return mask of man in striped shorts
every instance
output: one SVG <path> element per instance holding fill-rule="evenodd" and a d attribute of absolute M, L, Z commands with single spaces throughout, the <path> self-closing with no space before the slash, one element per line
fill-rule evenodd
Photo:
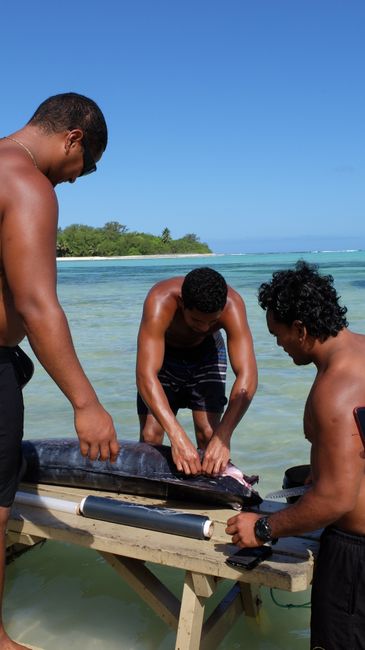
<path fill-rule="evenodd" d="M 217 474 L 224 470 L 230 458 L 230 440 L 234 430 L 250 404 L 257 387 L 257 371 L 252 339 L 242 298 L 233 288 L 227 285 L 222 275 L 210 268 L 196 268 L 184 277 L 176 277 L 161 281 L 152 287 L 145 300 L 138 338 L 137 363 L 137 406 L 140 422 L 140 440 L 154 444 L 162 444 L 165 431 L 170 439 L 173 459 L 178 470 L 190 474 L 204 473 Z M 205 451 L 203 460 L 176 417 L 179 408 L 191 408 L 198 448 Z M 235 378 L 226 410 L 225 384 L 227 364 L 225 346 L 220 329 L 225 331 L 230 362 Z"/>

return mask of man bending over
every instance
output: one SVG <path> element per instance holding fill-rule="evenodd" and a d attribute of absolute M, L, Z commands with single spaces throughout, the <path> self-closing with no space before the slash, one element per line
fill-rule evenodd
<path fill-rule="evenodd" d="M 249 406 L 257 386 L 257 371 L 252 339 L 246 316 L 245 304 L 239 294 L 227 285 L 221 274 L 210 268 L 196 268 L 184 277 L 176 277 L 162 281 L 153 286 L 145 300 L 138 338 L 137 363 L 138 408 L 141 440 L 154 444 L 162 444 L 165 431 L 170 439 L 173 459 L 178 470 L 190 474 L 200 473 L 217 474 L 224 470 L 230 458 L 230 440 L 234 430 Z M 175 416 L 180 408 L 191 408 L 198 448 L 205 451 L 202 463 L 199 454 Z M 227 408 L 222 416 L 226 402 L 225 391 L 226 369 L 227 365 L 225 346 L 220 330 L 226 331 L 229 358 L 235 377 Z"/>

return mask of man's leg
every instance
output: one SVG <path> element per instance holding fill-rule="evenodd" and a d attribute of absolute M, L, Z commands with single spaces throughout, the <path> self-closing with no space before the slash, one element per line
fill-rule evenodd
<path fill-rule="evenodd" d="M 12 362 L 8 361 L 9 352 L 0 347 L 0 397 L 0 505 L 0 543 L 0 650 L 23 650 L 27 647 L 11 640 L 5 631 L 2 614 L 2 606 L 4 589 L 5 573 L 6 543 L 5 539 L 7 523 L 10 515 L 10 504 L 13 502 L 17 487 L 21 468 L 21 443 L 23 435 L 23 400 L 19 377 L 16 373 Z"/>
<path fill-rule="evenodd" d="M 205 450 L 211 438 L 221 419 L 221 413 L 201 411 L 197 410 L 198 411 L 193 411 L 193 417 L 195 432 L 197 443 L 198 448 Z"/>
<path fill-rule="evenodd" d="M 160 425 L 151 413 L 145 414 L 139 414 L 140 428 L 140 441 L 149 443 L 159 445 L 163 443 L 164 435 L 164 431 Z"/>
<path fill-rule="evenodd" d="M 140 441 L 158 445 L 163 443 L 165 431 L 164 430 L 150 411 L 142 399 L 139 393 L 137 393 L 137 409 L 140 425 Z M 179 409 L 178 400 L 178 392 L 176 395 L 168 386 L 164 386 L 164 391 L 172 411 L 176 415 Z"/>
<path fill-rule="evenodd" d="M 2 607 L 4 587 L 5 577 L 6 539 L 5 541 L 6 532 L 6 528 L 10 513 L 10 508 L 0 507 L 0 646 L 1 650 L 27 650 L 26 646 L 18 644 L 10 639 L 5 630 L 4 627 L 2 615 Z"/>
<path fill-rule="evenodd" d="M 320 540 L 320 550 L 315 565 L 312 589 L 311 636 L 311 649 L 322 648 L 326 650 L 365 650 L 365 568 L 365 537 L 346 533 L 340 530 L 329 527 L 323 533 Z"/>

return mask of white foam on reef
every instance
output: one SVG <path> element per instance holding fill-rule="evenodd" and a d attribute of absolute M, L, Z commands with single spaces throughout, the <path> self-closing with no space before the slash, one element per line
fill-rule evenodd
<path fill-rule="evenodd" d="M 317 254 L 324 253 L 346 253 L 361 252 L 362 249 L 330 249 L 326 250 L 317 250 L 309 251 L 313 253 L 319 253 Z"/>

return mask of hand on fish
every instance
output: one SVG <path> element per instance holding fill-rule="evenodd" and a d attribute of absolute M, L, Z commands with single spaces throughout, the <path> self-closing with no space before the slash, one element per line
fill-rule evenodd
<path fill-rule="evenodd" d="M 171 449 L 172 457 L 178 471 L 183 472 L 188 475 L 192 474 L 193 475 L 200 474 L 202 470 L 199 454 L 197 450 L 187 436 L 180 436 L 171 443 Z"/>
<path fill-rule="evenodd" d="M 74 416 L 75 428 L 79 439 L 81 455 L 90 457 L 90 460 L 97 460 L 115 462 L 117 458 L 120 448 L 111 416 L 109 414 L 98 401 L 83 408 L 75 409 Z"/>
<path fill-rule="evenodd" d="M 222 474 L 225 471 L 230 459 L 230 448 L 216 436 L 212 436 L 204 452 L 202 463 L 202 473 L 209 475 L 217 476 Z"/>

